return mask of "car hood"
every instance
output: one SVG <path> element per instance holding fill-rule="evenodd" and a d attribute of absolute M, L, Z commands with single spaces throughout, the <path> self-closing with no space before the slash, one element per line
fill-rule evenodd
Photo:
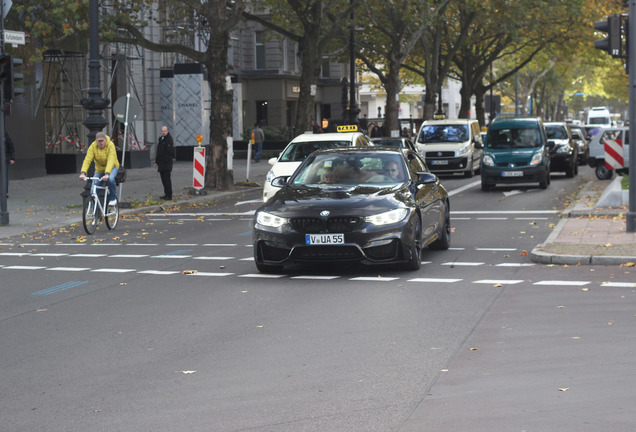
<path fill-rule="evenodd" d="M 489 149 L 487 153 L 494 158 L 496 162 L 507 162 L 519 160 L 530 160 L 535 153 L 542 150 L 540 146 L 539 148 L 515 149 Z"/>
<path fill-rule="evenodd" d="M 421 153 L 422 152 L 433 152 L 454 151 L 466 145 L 466 142 L 440 142 L 438 143 L 425 143 L 427 144 L 420 143 L 416 144 Z"/>
<path fill-rule="evenodd" d="M 291 176 L 300 165 L 303 162 L 277 162 L 272 166 L 271 170 L 274 174 L 275 177 L 287 176 Z"/>
<path fill-rule="evenodd" d="M 284 187 L 258 210 L 270 212 L 282 217 L 304 216 L 311 217 L 320 217 L 320 212 L 327 210 L 331 212 L 331 216 L 348 215 L 367 216 L 376 214 L 412 204 L 412 197 L 405 183 L 391 187 L 372 187 L 366 186 L 326 188 L 318 187 Z"/>

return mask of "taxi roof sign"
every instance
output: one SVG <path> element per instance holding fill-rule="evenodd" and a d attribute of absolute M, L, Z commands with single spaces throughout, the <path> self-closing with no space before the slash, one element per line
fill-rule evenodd
<path fill-rule="evenodd" d="M 337 132 L 341 133 L 350 132 L 357 132 L 358 130 L 358 126 L 356 125 L 340 125 L 342 126 L 337 126 Z"/>

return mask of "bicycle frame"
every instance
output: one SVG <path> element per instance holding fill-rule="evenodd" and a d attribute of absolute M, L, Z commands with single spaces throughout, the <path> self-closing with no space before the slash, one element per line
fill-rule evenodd
<path fill-rule="evenodd" d="M 93 234 L 103 217 L 109 230 L 114 229 L 119 219 L 119 214 L 118 203 L 109 206 L 109 191 L 107 181 L 103 185 L 99 184 L 101 177 L 93 176 L 95 177 L 86 177 L 84 181 L 92 181 L 91 188 L 91 194 L 84 199 L 83 210 L 83 214 L 82 218 L 85 231 L 89 234 Z M 103 190 L 103 197 L 100 200 L 99 191 Z"/>

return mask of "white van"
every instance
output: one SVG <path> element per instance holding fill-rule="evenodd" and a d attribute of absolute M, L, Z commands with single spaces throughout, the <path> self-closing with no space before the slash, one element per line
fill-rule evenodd
<path fill-rule="evenodd" d="M 587 117 L 587 125 L 601 127 L 612 127 L 611 117 L 608 107 L 594 107 L 589 110 Z"/>
<path fill-rule="evenodd" d="M 476 120 L 460 119 L 448 119 L 446 120 L 430 120 L 423 122 L 417 137 L 416 146 L 418 152 L 424 156 L 428 167 L 431 172 L 439 174 L 461 172 L 470 179 L 479 169 L 483 156 L 483 147 L 479 124 Z"/>

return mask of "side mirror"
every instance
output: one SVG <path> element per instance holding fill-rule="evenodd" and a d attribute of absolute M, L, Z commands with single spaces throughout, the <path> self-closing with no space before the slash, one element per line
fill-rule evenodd
<path fill-rule="evenodd" d="M 419 172 L 417 173 L 418 177 L 417 184 L 426 184 L 435 183 L 438 179 L 436 175 L 432 173 L 428 172 Z"/>
<path fill-rule="evenodd" d="M 274 157 L 269 159 L 268 161 L 268 165 L 269 164 L 273 166 L 276 162 L 280 156 L 280 154 L 278 157 Z"/>
<path fill-rule="evenodd" d="M 289 177 L 287 176 L 283 176 L 281 177 L 277 177 L 272 180 L 271 185 L 275 187 L 281 188 L 285 186 Z"/>
<path fill-rule="evenodd" d="M 482 149 L 483 147 L 483 143 L 481 141 L 475 140 L 474 147 L 477 149 Z"/>
<path fill-rule="evenodd" d="M 556 143 L 553 141 L 548 141 L 547 144 L 547 149 L 551 152 L 555 151 Z"/>

